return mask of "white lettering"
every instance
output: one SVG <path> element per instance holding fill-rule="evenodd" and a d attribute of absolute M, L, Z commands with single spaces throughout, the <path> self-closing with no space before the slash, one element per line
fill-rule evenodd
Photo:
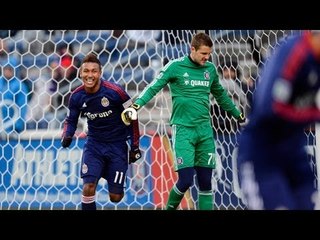
<path fill-rule="evenodd" d="M 98 117 L 100 118 L 104 118 L 110 116 L 108 115 L 112 114 L 112 110 L 108 110 L 107 112 L 96 113 L 84 112 L 84 117 L 85 115 L 88 119 L 93 120 Z"/>
<path fill-rule="evenodd" d="M 208 165 L 210 165 L 210 161 L 211 163 L 214 159 L 214 155 L 216 154 L 212 153 L 208 153 L 209 157 L 208 161 Z"/>
<path fill-rule="evenodd" d="M 191 86 L 194 86 L 192 87 L 197 86 L 203 86 L 208 87 L 209 85 L 209 81 L 195 80 L 191 80 L 190 82 Z"/>
<path fill-rule="evenodd" d="M 54 185 L 58 186 L 77 185 L 79 178 L 79 169 L 81 157 L 81 149 L 75 149 L 71 150 L 63 149 L 58 150 L 56 156 L 54 149 L 48 149 L 45 151 L 41 149 L 35 150 L 24 150 L 23 145 L 17 145 L 14 155 L 14 159 L 12 171 L 11 185 L 16 186 L 22 185 L 23 186 L 50 186 Z"/>

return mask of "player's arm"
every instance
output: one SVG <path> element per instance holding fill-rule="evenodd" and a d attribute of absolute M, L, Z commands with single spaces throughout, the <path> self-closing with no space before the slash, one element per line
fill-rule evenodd
<path fill-rule="evenodd" d="M 69 113 L 66 118 L 64 122 L 64 126 L 62 135 L 61 146 L 65 148 L 70 146 L 72 142 L 72 139 L 74 135 L 77 128 L 79 116 L 80 116 L 80 109 L 77 105 L 75 99 L 73 99 L 73 95 L 71 95 L 68 108 L 69 108 Z"/>
<path fill-rule="evenodd" d="M 133 163 L 140 159 L 141 157 L 141 152 L 139 147 L 140 135 L 139 125 L 138 118 L 135 120 L 131 122 L 133 123 L 129 126 L 130 130 L 131 147 L 129 153 L 129 163 Z"/>
<path fill-rule="evenodd" d="M 219 106 L 229 113 L 236 119 L 237 119 L 238 123 L 242 126 L 247 124 L 247 120 L 244 114 L 237 107 L 229 96 L 226 91 L 222 86 L 219 81 L 218 75 L 216 74 L 215 74 L 212 86 L 211 87 L 211 92 L 213 95 Z"/>
<path fill-rule="evenodd" d="M 128 126 L 129 132 L 129 139 L 131 143 L 130 145 L 129 154 L 129 164 L 133 163 L 140 159 L 141 157 L 141 152 L 139 147 L 140 135 L 138 116 L 137 111 L 140 107 L 135 104 L 132 104 L 132 101 L 127 93 L 125 91 L 125 94 L 126 98 L 121 100 L 126 100 L 122 105 L 125 109 L 121 114 L 121 118 L 124 123 Z"/>
<path fill-rule="evenodd" d="M 220 107 L 221 107 L 226 111 L 228 112 L 236 119 L 240 126 L 244 126 L 247 125 L 248 121 L 246 117 L 237 107 L 227 93 L 221 86 L 222 90 L 219 91 L 219 94 L 214 95 L 216 100 Z"/>
<path fill-rule="evenodd" d="M 223 108 L 226 111 L 230 113 L 236 118 L 238 118 L 239 117 L 241 112 L 240 111 L 233 102 L 231 98 L 228 95 L 226 91 L 221 85 L 218 81 L 214 81 L 214 82 L 212 85 L 211 92 L 213 95 L 219 106 Z"/>

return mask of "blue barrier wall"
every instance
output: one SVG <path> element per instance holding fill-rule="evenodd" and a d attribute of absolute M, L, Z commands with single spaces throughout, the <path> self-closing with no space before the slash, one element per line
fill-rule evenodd
<path fill-rule="evenodd" d="M 0 141 L 0 195 L 1 203 L 0 208 L 7 209 L 10 204 L 10 209 L 22 208 L 25 209 L 48 209 L 46 208 L 57 209 L 62 208 L 69 209 L 73 209 L 80 206 L 81 201 L 82 181 L 79 177 L 82 150 L 85 140 L 80 138 L 73 142 L 71 146 L 72 150 L 61 148 L 60 140 L 20 140 L 19 142 L 15 140 L 9 142 Z M 151 207 L 153 197 L 151 189 L 152 189 L 151 175 L 148 170 L 150 165 L 151 160 L 148 152 L 145 152 L 144 160 L 139 166 L 129 165 L 128 176 L 126 184 L 125 196 L 122 202 L 117 205 L 119 207 L 131 205 L 133 208 L 146 207 Z M 103 206 L 106 208 L 115 206 L 109 200 L 106 181 L 101 179 L 97 189 L 97 206 Z M 143 150 L 150 146 L 150 138 L 145 136 L 140 139 L 141 150 Z M 137 174 L 133 179 L 133 174 Z"/>

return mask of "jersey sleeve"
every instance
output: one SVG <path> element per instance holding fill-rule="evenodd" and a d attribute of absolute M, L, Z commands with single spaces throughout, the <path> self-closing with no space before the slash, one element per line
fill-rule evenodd
<path fill-rule="evenodd" d="M 77 102 L 73 94 L 70 97 L 68 109 L 69 112 L 64 122 L 63 135 L 61 136 L 70 136 L 72 137 L 75 133 L 77 127 L 78 121 L 80 114 L 80 108 L 76 105 Z"/>
<path fill-rule="evenodd" d="M 139 148 L 140 135 L 139 124 L 139 117 L 137 117 L 137 119 L 132 121 L 132 122 L 133 123 L 128 126 L 129 130 L 129 135 L 131 143 L 131 149 L 138 148 Z M 129 100 L 130 101 L 131 99 L 127 93 L 128 98 L 127 101 Z"/>
<path fill-rule="evenodd" d="M 220 107 L 221 107 L 226 111 L 230 113 L 233 117 L 238 118 L 240 118 L 239 117 L 241 113 L 232 100 L 228 95 L 226 91 L 222 86 L 219 81 L 219 76 L 218 78 L 217 72 L 214 77 L 212 85 L 210 90 L 215 99 Z"/>
<path fill-rule="evenodd" d="M 170 75 L 170 69 L 172 68 L 168 68 L 164 67 L 156 77 L 140 94 L 135 102 L 137 104 L 141 106 L 141 107 L 148 103 L 157 93 L 167 85 L 170 80 L 171 76 Z"/>
<path fill-rule="evenodd" d="M 140 133 L 139 128 L 139 122 L 137 117 L 137 120 L 132 121 L 132 124 L 129 126 L 130 130 L 131 147 L 131 149 L 135 148 L 139 148 Z"/>
<path fill-rule="evenodd" d="M 135 120 L 131 122 L 133 123 L 128 126 L 130 142 L 131 144 L 131 149 L 135 148 L 139 148 L 140 133 L 139 126 L 139 118 L 138 118 Z M 120 112 L 122 112 L 124 109 L 126 105 L 132 101 L 132 100 L 129 95 L 120 85 L 116 84 L 118 87 L 116 92 L 118 93 L 120 103 L 121 103 L 122 108 Z"/>

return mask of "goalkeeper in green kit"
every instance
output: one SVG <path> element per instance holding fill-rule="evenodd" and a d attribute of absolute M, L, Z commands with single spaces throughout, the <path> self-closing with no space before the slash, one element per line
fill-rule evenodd
<path fill-rule="evenodd" d="M 213 43 L 210 37 L 204 33 L 197 33 L 193 38 L 191 42 L 191 54 L 168 62 L 161 70 L 159 74 L 141 93 L 133 104 L 122 112 L 122 120 L 128 125 L 137 118 L 137 110 L 146 104 L 162 89 L 168 84 L 172 99 L 172 114 L 170 119 L 170 123 L 172 130 L 172 147 L 174 155 L 174 168 L 178 175 L 178 179 L 171 190 L 169 196 L 166 206 L 167 211 L 177 209 L 185 193 L 193 184 L 193 177 L 196 172 L 199 187 L 198 200 L 199 204 L 198 209 L 203 210 L 212 210 L 214 205 L 213 192 L 211 181 L 212 179 L 212 172 L 215 167 L 215 152 L 216 152 L 210 114 L 210 93 L 213 95 L 220 107 L 231 114 L 241 125 L 246 123 L 246 119 L 228 96 L 226 91 L 220 84 L 216 68 L 213 63 L 208 61 L 212 51 Z"/>

